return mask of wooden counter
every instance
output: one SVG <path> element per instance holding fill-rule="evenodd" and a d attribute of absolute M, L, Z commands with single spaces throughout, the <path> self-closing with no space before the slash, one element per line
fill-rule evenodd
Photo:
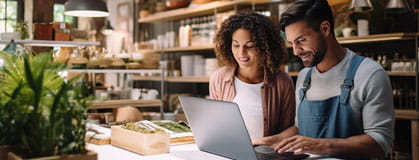
<path fill-rule="evenodd" d="M 398 119 L 403 119 L 410 120 L 411 122 L 411 133 L 412 151 L 412 159 L 415 160 L 419 160 L 419 137 L 418 139 L 419 133 L 419 112 L 418 112 L 414 110 L 406 110 L 396 109 L 395 112 L 395 117 Z"/>

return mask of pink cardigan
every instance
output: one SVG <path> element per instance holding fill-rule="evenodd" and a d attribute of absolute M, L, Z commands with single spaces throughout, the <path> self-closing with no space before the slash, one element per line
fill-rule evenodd
<path fill-rule="evenodd" d="M 264 125 L 264 136 L 268 136 L 276 134 L 281 132 L 289 127 L 294 125 L 295 111 L 295 98 L 294 85 L 292 80 L 288 74 L 283 71 L 278 72 L 273 81 L 269 82 L 265 73 L 263 84 L 261 88 L 261 96 L 263 109 Z M 212 74 L 210 78 L 209 88 L 210 96 L 213 99 L 225 101 L 232 101 L 235 96 L 234 79 L 236 67 L 226 66 L 219 69 Z"/>

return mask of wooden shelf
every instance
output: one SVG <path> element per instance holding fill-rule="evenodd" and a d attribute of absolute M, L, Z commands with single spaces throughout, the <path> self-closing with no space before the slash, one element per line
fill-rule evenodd
<path fill-rule="evenodd" d="M 342 38 L 344 37 L 338 37 L 337 39 L 340 44 L 359 44 L 363 43 L 382 42 L 388 41 L 403 40 L 414 40 L 418 34 L 416 33 L 390 33 L 386 34 L 379 34 L 366 36 L 362 36 L 358 37 L 359 36 L 348 37 Z M 152 50 L 150 49 L 146 50 L 142 50 L 141 53 L 154 53 L 175 52 L 188 52 L 205 51 L 209 51 L 214 50 L 214 45 L 208 45 L 204 46 L 200 46 L 182 47 L 177 47 L 164 49 L 160 49 Z M 290 43 L 286 42 L 286 44 L 285 44 L 287 48 L 291 48 L 292 46 Z"/>
<path fill-rule="evenodd" d="M 212 14 L 216 11 L 215 10 L 232 8 L 230 9 L 233 9 L 235 5 L 256 4 L 275 2 L 271 0 L 230 0 L 232 1 L 226 0 L 222 0 L 224 1 L 217 1 L 197 6 L 198 7 L 192 7 L 176 9 L 162 12 L 159 12 L 143 18 L 139 18 L 138 22 L 143 23 L 158 22 L 169 21 L 199 16 Z"/>
<path fill-rule="evenodd" d="M 133 75 L 133 80 L 148 81 L 161 81 L 162 77 L 161 79 L 161 76 L 143 76 Z"/>
<path fill-rule="evenodd" d="M 156 52 L 185 52 L 202 51 L 209 51 L 214 50 L 214 45 L 207 45 L 205 46 L 199 46 L 183 47 L 177 47 L 173 48 L 163 49 L 156 50 Z"/>
<path fill-rule="evenodd" d="M 22 44 L 28 46 L 36 46 L 49 47 L 53 47 L 57 46 L 58 47 L 70 47 L 87 46 L 99 46 L 100 44 L 100 42 L 87 42 L 69 41 L 61 41 L 43 40 L 13 40 L 18 44 Z M 4 44 L 10 43 L 11 40 L 0 40 L 0 43 L 6 43 Z"/>
<path fill-rule="evenodd" d="M 387 71 L 388 76 L 400 76 L 411 77 L 415 77 L 416 75 L 416 73 L 414 72 L 393 72 Z M 297 77 L 299 73 L 300 72 L 288 72 L 288 74 L 292 77 Z"/>
<path fill-rule="evenodd" d="M 158 107 L 162 105 L 161 100 L 108 100 L 106 101 L 89 101 L 92 103 L 89 109 L 100 109 L 115 108 L 128 106 L 139 107 Z"/>
<path fill-rule="evenodd" d="M 166 76 L 165 81 L 169 82 L 173 82 L 188 83 L 208 83 L 209 81 L 209 77 L 207 76 L 184 76 L 182 77 L 167 77 Z"/>
<path fill-rule="evenodd" d="M 190 76 L 186 77 L 165 77 L 164 80 L 166 82 L 178 82 L 183 83 L 208 83 L 209 81 L 209 77 L 207 76 Z M 161 77 L 159 76 L 142 76 L 134 75 L 133 80 L 148 81 L 161 81 Z M 388 72 L 386 73 L 390 76 L 398 76 L 415 77 L 417 73 L 413 72 Z M 288 72 L 289 76 L 293 77 L 297 77 L 299 73 L 300 72 Z"/>
<path fill-rule="evenodd" d="M 416 76 L 416 72 L 392 72 L 388 71 L 387 74 L 390 76 L 408 76 L 412 77 Z"/>
<path fill-rule="evenodd" d="M 289 76 L 293 77 L 297 77 L 299 73 L 300 72 L 288 72 Z"/>
<path fill-rule="evenodd" d="M 419 112 L 415 111 L 417 110 L 411 109 L 395 109 L 395 117 L 399 119 L 404 119 L 415 120 L 419 120 Z"/>
<path fill-rule="evenodd" d="M 380 42 L 388 41 L 403 40 L 414 40 L 418 34 L 416 33 L 389 33 L 385 34 L 378 34 L 366 36 L 362 36 L 342 37 L 338 37 L 337 39 L 340 44 L 354 44 L 361 43 Z"/>
<path fill-rule="evenodd" d="M 161 72 L 161 70 L 157 69 L 68 69 L 70 70 L 65 70 L 69 72 L 80 73 L 126 73 L 143 74 L 150 74 L 148 75 L 156 74 L 160 74 Z"/>
<path fill-rule="evenodd" d="M 185 77 L 164 77 L 164 82 L 168 82 L 185 83 L 208 83 L 209 81 L 209 77 L 207 76 L 187 76 Z M 134 75 L 133 80 L 151 81 L 160 81 L 162 80 L 161 77 L 153 76 L 135 76 Z"/>

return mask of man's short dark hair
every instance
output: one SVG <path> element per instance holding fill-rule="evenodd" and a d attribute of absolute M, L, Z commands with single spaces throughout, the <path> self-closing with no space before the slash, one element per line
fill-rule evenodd
<path fill-rule="evenodd" d="M 282 13 L 280 21 L 280 29 L 285 32 L 285 27 L 294 23 L 298 21 L 304 20 L 307 21 L 309 27 L 315 30 L 315 31 L 319 31 L 321 22 L 325 21 L 329 21 L 331 26 L 331 31 L 334 36 L 333 30 L 334 32 L 334 21 L 332 11 L 327 1 L 328 0 L 298 0 L 288 7 L 288 9 L 283 13 Z"/>

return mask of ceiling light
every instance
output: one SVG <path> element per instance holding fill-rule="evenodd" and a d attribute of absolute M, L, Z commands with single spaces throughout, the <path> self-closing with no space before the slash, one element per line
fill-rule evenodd
<path fill-rule="evenodd" d="M 65 9 L 64 14 L 72 16 L 81 17 L 105 17 L 109 16 L 109 13 L 105 2 L 101 0 L 70 0 L 65 3 Z"/>
<path fill-rule="evenodd" d="M 402 13 L 410 11 L 410 8 L 408 2 L 405 0 L 390 0 L 387 4 L 385 10 L 392 13 Z"/>
<path fill-rule="evenodd" d="M 371 4 L 371 1 L 369 0 L 352 0 L 352 1 L 349 8 L 354 10 L 354 12 L 368 12 L 373 10 L 373 8 Z"/>

